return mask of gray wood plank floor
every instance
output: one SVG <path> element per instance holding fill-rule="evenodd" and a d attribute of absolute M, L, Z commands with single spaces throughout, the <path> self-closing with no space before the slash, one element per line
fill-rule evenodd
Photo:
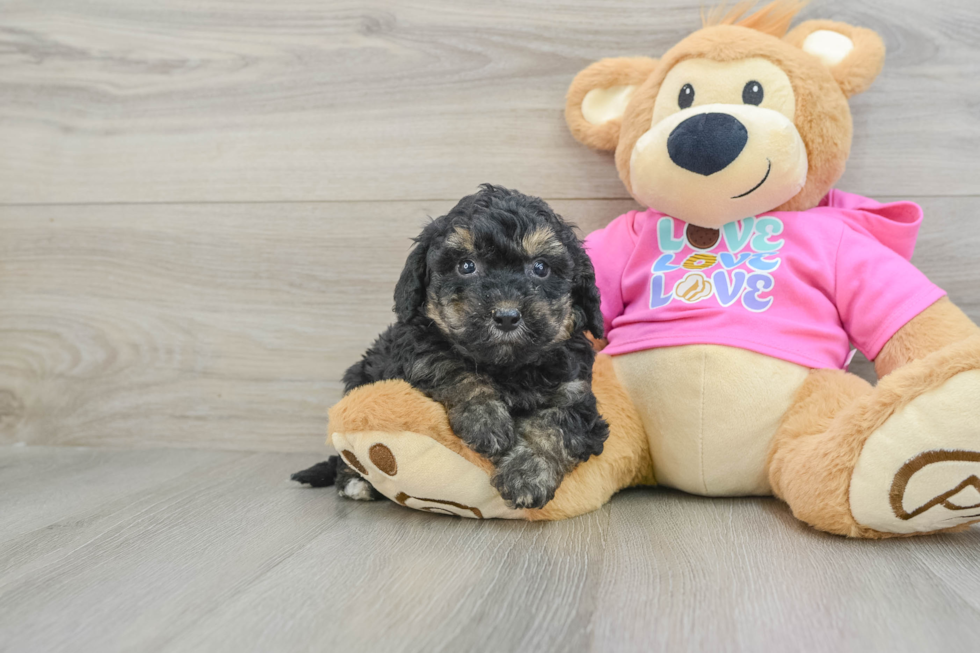
<path fill-rule="evenodd" d="M 564 94 L 574 74 L 601 56 L 659 55 L 700 25 L 701 0 L 619 0 L 610 4 L 586 0 L 487 2 L 480 0 L 278 0 L 204 0 L 176 5 L 130 0 L 29 2 L 0 0 L 4 65 L 0 70 L 0 144 L 0 201 L 10 203 L 453 199 L 488 179 L 552 198 L 626 198 L 609 158 L 587 151 L 570 137 L 562 119 Z M 854 100 L 857 138 L 843 186 L 873 195 L 975 195 L 980 131 L 977 119 L 980 15 L 975 0 L 819 0 L 801 16 L 844 20 L 880 31 L 890 50 L 885 71 L 870 91 Z"/>
<path fill-rule="evenodd" d="M 595 513 L 560 523 L 478 522 L 410 511 L 388 502 L 368 504 L 340 500 L 332 491 L 303 488 L 287 481 L 288 473 L 318 459 L 308 454 L 0 446 L 0 651 L 235 651 L 777 651 L 974 651 L 980 631 L 980 529 L 932 538 L 878 542 L 850 541 L 814 532 L 795 521 L 783 505 L 772 499 L 705 499 L 662 490 L 629 490 Z"/>

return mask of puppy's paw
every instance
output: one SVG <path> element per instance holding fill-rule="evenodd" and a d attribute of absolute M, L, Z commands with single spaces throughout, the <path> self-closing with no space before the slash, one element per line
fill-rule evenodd
<path fill-rule="evenodd" d="M 515 430 L 513 420 L 504 402 L 494 400 L 485 402 L 465 404 L 450 411 L 450 423 L 455 433 L 474 451 L 491 460 L 496 460 L 505 452 L 512 448 L 516 440 Z"/>
<path fill-rule="evenodd" d="M 368 501 L 380 499 L 383 496 L 373 487 L 371 483 L 360 476 L 360 475 L 347 465 L 338 465 L 335 481 L 337 487 L 338 495 L 343 498 L 361 501 Z"/>
<path fill-rule="evenodd" d="M 338 495 L 344 498 L 361 501 L 369 501 L 376 500 L 381 497 L 368 482 L 358 477 L 346 480 L 343 485 L 338 485 Z"/>
<path fill-rule="evenodd" d="M 534 456 L 529 450 L 516 450 L 501 461 L 491 482 L 508 505 L 517 508 L 538 509 L 544 507 L 553 498 L 562 479 L 543 458 Z"/>

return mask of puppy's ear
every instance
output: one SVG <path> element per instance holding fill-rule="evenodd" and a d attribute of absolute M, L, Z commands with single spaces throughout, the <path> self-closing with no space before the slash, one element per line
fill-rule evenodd
<path fill-rule="evenodd" d="M 591 260 L 583 248 L 579 245 L 573 254 L 576 264 L 576 271 L 572 291 L 573 309 L 576 314 L 576 320 L 582 319 L 582 326 L 596 338 L 602 338 L 604 334 L 604 322 L 600 307 L 600 295 L 596 285 L 595 273 Z"/>
<path fill-rule="evenodd" d="M 399 320 L 405 322 L 419 314 L 426 300 L 426 291 L 428 280 L 427 256 L 432 238 L 429 225 L 421 234 L 408 257 L 394 291 L 394 310 Z"/>

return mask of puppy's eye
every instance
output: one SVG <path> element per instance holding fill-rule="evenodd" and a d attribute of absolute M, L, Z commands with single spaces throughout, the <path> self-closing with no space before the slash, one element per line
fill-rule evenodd
<path fill-rule="evenodd" d="M 764 91 L 762 85 L 756 81 L 750 81 L 744 86 L 742 94 L 743 103 L 757 106 L 762 103 L 764 96 Z"/>
<path fill-rule="evenodd" d="M 678 99 L 678 106 L 682 109 L 689 108 L 693 104 L 695 93 L 693 86 L 688 83 L 681 88 Z"/>
<path fill-rule="evenodd" d="M 458 262 L 457 268 L 458 272 L 462 275 L 468 275 L 472 274 L 476 272 L 476 264 L 472 260 L 466 259 Z"/>
<path fill-rule="evenodd" d="M 531 272 L 536 276 L 540 278 L 546 278 L 550 273 L 550 268 L 546 262 L 541 260 L 538 260 L 533 263 L 531 267 Z"/>

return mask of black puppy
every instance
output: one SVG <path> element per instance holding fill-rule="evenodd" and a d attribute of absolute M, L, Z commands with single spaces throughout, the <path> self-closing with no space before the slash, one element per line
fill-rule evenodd
<path fill-rule="evenodd" d="M 452 429 L 467 445 L 496 464 L 493 485 L 512 507 L 540 508 L 550 501 L 565 475 L 580 462 L 601 453 L 609 428 L 599 415 L 591 386 L 594 351 L 584 332 L 602 337 L 603 323 L 592 264 L 572 230 L 543 200 L 486 184 L 479 192 L 463 199 L 448 214 L 431 222 L 419 236 L 394 291 L 397 321 L 383 333 L 359 362 L 344 374 L 345 391 L 386 379 L 403 379 L 446 407 Z M 292 477 L 296 481 L 318 486 L 336 483 L 342 496 L 361 499 L 379 498 L 380 494 L 336 456 Z"/>

